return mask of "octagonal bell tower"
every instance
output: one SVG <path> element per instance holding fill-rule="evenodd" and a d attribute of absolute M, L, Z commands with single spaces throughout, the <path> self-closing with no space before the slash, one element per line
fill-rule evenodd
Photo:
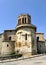
<path fill-rule="evenodd" d="M 22 14 L 18 16 L 18 25 L 25 24 L 30 24 L 31 23 L 31 19 L 30 15 L 26 14 L 24 14 L 26 15 Z"/>

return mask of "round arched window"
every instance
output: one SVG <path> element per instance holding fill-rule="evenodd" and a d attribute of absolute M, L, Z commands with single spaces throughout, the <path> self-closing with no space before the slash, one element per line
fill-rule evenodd
<path fill-rule="evenodd" d="M 9 47 L 8 43 L 7 46 L 8 47 Z"/>
<path fill-rule="evenodd" d="M 10 35 L 9 40 L 11 40 L 11 36 Z"/>
<path fill-rule="evenodd" d="M 27 34 L 25 34 L 25 40 L 27 40 Z"/>

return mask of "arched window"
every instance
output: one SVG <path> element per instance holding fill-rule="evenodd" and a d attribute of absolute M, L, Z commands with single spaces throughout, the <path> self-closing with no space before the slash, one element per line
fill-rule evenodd
<path fill-rule="evenodd" d="M 8 43 L 7 46 L 8 47 L 9 47 Z"/>
<path fill-rule="evenodd" d="M 24 25 L 24 18 L 22 18 L 22 22 Z"/>
<path fill-rule="evenodd" d="M 39 37 L 37 37 L 37 41 L 39 41 Z"/>
<path fill-rule="evenodd" d="M 25 24 L 26 22 L 26 17 L 25 19 Z"/>
<path fill-rule="evenodd" d="M 27 40 L 27 34 L 25 34 L 25 40 Z"/>
<path fill-rule="evenodd" d="M 11 36 L 10 35 L 9 40 L 11 40 Z"/>

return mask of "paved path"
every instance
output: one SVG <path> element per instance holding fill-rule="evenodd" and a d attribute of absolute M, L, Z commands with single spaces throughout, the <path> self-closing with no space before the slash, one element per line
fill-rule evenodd
<path fill-rule="evenodd" d="M 32 58 L 27 59 L 23 60 L 16 61 L 3 63 L 0 63 L 0 65 L 46 65 L 46 55 L 43 56 Z"/>

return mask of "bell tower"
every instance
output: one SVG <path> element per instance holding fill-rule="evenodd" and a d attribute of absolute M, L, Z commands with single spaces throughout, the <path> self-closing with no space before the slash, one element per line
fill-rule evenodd
<path fill-rule="evenodd" d="M 18 25 L 27 24 L 31 24 L 31 18 L 29 14 L 22 14 L 18 16 Z"/>

